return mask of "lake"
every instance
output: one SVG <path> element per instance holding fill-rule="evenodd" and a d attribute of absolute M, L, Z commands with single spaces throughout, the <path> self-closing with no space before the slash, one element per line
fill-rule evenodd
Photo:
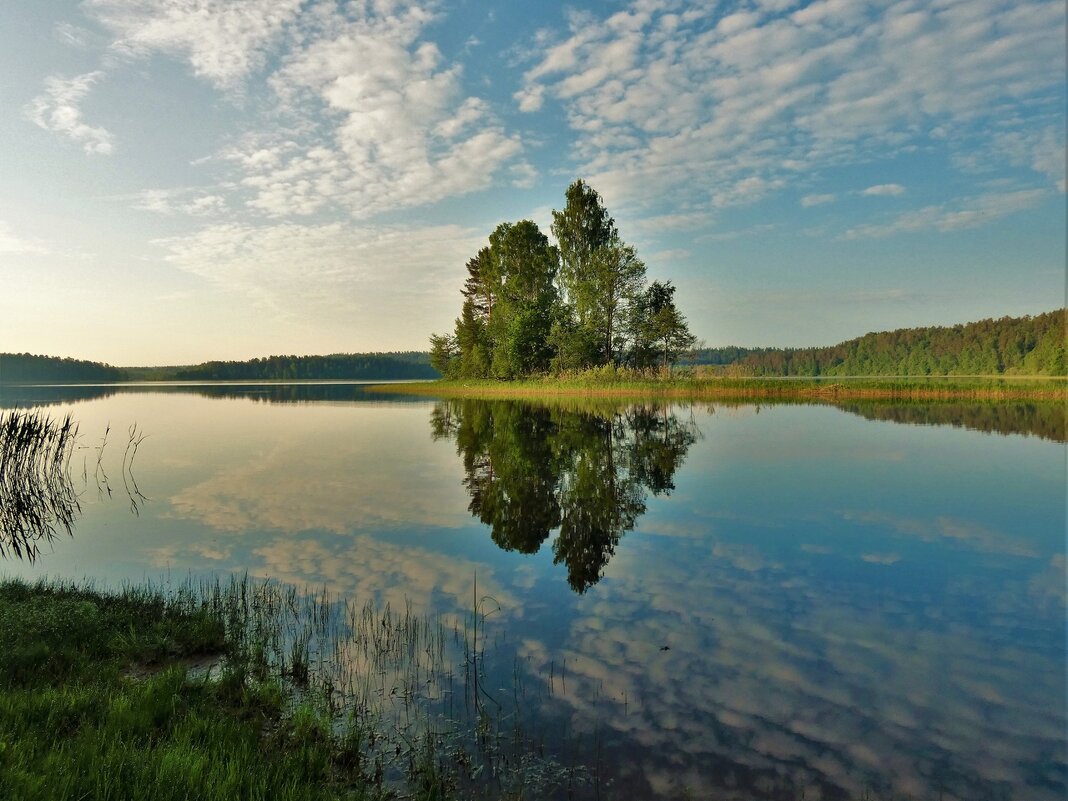
<path fill-rule="evenodd" d="M 70 470 L 79 496 L 70 536 L 62 530 L 31 560 L 4 557 L 4 576 L 88 578 L 105 585 L 244 573 L 446 619 L 482 612 L 486 692 L 535 738 L 539 759 L 581 770 L 572 785 L 545 789 L 545 794 L 581 798 L 847 799 L 1064 799 L 1066 791 L 1065 430 L 1063 405 L 750 405 L 437 400 L 366 392 L 360 384 L 336 384 L 65 387 L 0 387 L 0 409 L 41 408 L 57 418 L 70 411 L 81 430 Z M 142 436 L 131 463 L 130 439 Z"/>

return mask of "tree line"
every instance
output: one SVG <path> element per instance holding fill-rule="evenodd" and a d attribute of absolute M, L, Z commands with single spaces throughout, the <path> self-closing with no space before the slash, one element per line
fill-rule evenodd
<path fill-rule="evenodd" d="M 67 358 L 61 358 L 25 353 L 0 353 L 0 382 L 10 383 L 57 382 L 100 382 L 105 383 L 123 380 L 124 376 L 121 369 L 97 362 Z"/>
<path fill-rule="evenodd" d="M 338 354 L 323 356 L 273 356 L 245 361 L 211 361 L 194 367 L 177 369 L 174 373 L 174 380 L 264 380 L 361 379 L 374 380 L 436 378 L 438 374 L 430 365 L 425 353 L 408 352 L 392 354 Z"/>
<path fill-rule="evenodd" d="M 34 383 L 93 382 L 108 383 L 129 380 L 355 380 L 430 379 L 439 377 L 439 373 L 432 368 L 427 352 L 397 352 L 393 353 L 362 353 L 319 356 L 272 356 L 242 361 L 211 361 L 196 365 L 156 367 L 116 367 L 96 362 L 27 354 L 0 353 L 0 383 Z"/>
<path fill-rule="evenodd" d="M 921 376 L 926 375 L 1066 375 L 1066 310 L 1061 309 L 1034 316 L 1004 317 L 945 327 L 908 328 L 869 334 L 832 346 L 817 348 L 709 349 L 696 353 L 697 363 L 730 365 L 728 372 L 754 376 L 879 375 Z M 723 350 L 738 358 L 729 361 L 723 358 Z"/>
<path fill-rule="evenodd" d="M 669 282 L 646 282 L 646 268 L 633 247 L 623 241 L 599 194 L 580 179 L 566 190 L 564 210 L 552 212 L 551 230 L 555 244 L 530 220 L 499 224 L 484 247 L 466 263 L 467 277 L 462 288 L 462 307 L 452 332 L 431 336 L 430 363 L 447 378 L 514 378 L 541 373 L 554 373 L 610 365 L 643 369 L 670 365 L 695 342 L 674 299 L 675 287 Z"/>

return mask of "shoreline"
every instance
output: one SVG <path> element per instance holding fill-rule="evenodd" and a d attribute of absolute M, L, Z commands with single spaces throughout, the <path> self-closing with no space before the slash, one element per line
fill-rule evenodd
<path fill-rule="evenodd" d="M 873 377 L 836 377 L 728 378 L 606 381 L 544 378 L 513 381 L 477 380 L 444 380 L 403 384 L 369 384 L 366 388 L 369 392 L 405 394 L 449 398 L 501 398 L 594 397 L 628 399 L 661 398 L 676 400 L 726 400 L 844 401 L 853 400 L 951 401 L 967 400 L 1002 402 L 1032 401 L 1041 402 L 1068 402 L 1068 379 L 1058 376 L 968 378 L 952 377 L 924 377 L 897 379 Z"/>

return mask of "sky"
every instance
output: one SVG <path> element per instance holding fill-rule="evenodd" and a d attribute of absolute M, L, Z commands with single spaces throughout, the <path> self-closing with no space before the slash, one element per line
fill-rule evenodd
<path fill-rule="evenodd" d="M 691 329 L 708 346 L 822 345 L 874 331 L 1045 312 L 1065 305 L 1066 14 L 1063 0 L 800 0 L 557 2 L 354 0 L 9 0 L 0 17 L 0 351 L 72 356 L 122 365 L 174 364 L 269 355 L 428 349 L 430 333 L 450 331 L 460 306 L 464 267 L 499 222 L 532 219 L 546 231 L 569 183 L 580 177 L 600 192 L 624 239 L 636 247 L 652 280 L 672 280 Z"/>

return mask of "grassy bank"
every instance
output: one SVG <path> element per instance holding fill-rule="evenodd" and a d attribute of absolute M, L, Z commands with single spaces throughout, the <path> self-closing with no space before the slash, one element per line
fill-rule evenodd
<path fill-rule="evenodd" d="M 380 385 L 368 387 L 372 391 L 448 397 L 498 398 L 503 397 L 526 398 L 562 396 L 610 397 L 624 399 L 660 398 L 694 400 L 783 400 L 806 401 L 874 400 L 929 401 L 942 400 L 1021 401 L 1068 401 L 1068 382 L 1063 378 L 1003 378 L 997 377 L 955 378 L 893 378 L 871 377 L 821 379 L 801 378 L 735 378 L 703 375 L 645 376 L 628 371 L 595 370 L 573 375 L 539 377 L 510 381 L 482 380 L 445 380 L 423 383 Z"/>
<path fill-rule="evenodd" d="M 544 796 L 586 783 L 584 768 L 560 766 L 517 730 L 516 714 L 524 700 L 517 687 L 514 710 L 493 700 L 484 690 L 485 609 L 475 600 L 469 617 L 449 622 L 384 606 L 338 601 L 273 583 L 235 579 L 227 583 L 186 584 L 174 590 L 134 588 L 113 592 L 66 584 L 0 581 L 0 797 L 27 801 L 217 799 L 346 799 L 513 799 Z"/>
<path fill-rule="evenodd" d="M 283 684 L 266 676 L 252 682 L 240 640 L 228 637 L 223 615 L 210 605 L 170 600 L 156 592 L 131 590 L 113 595 L 64 585 L 30 585 L 9 581 L 0 584 L 0 797 L 24 799 L 288 799 L 374 798 L 372 791 L 347 770 L 344 751 L 327 736 L 321 719 L 310 706 L 285 713 Z M 196 664 L 215 665 L 214 674 L 190 672 Z"/>

